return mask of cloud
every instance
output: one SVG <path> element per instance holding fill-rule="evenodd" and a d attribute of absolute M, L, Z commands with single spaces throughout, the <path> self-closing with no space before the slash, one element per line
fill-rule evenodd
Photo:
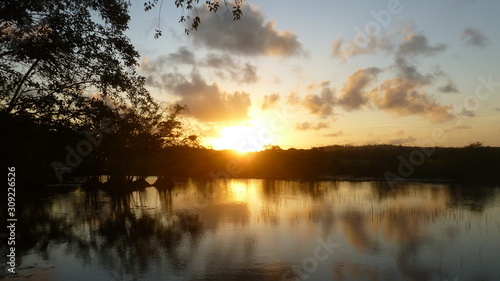
<path fill-rule="evenodd" d="M 345 58 L 350 57 L 367 54 L 375 54 L 377 50 L 377 38 L 371 35 L 368 39 L 368 43 L 364 46 L 358 44 L 354 41 L 345 46 L 344 45 L 345 41 L 342 37 L 337 39 L 332 42 L 332 54 L 340 58 Z"/>
<path fill-rule="evenodd" d="M 257 75 L 256 71 L 256 67 L 250 64 L 251 63 L 246 63 L 244 67 L 241 71 L 241 77 L 239 80 L 240 83 L 253 83 L 257 82 L 259 78 Z"/>
<path fill-rule="evenodd" d="M 498 108 L 495 108 L 495 110 L 500 112 L 500 108 L 496 107 Z"/>
<path fill-rule="evenodd" d="M 426 86 L 424 79 L 412 77 L 414 79 L 409 79 L 405 77 L 394 77 L 386 80 L 370 89 L 366 89 L 375 81 L 375 78 L 382 70 L 378 68 L 368 68 L 364 69 L 359 69 L 349 76 L 344 86 L 340 91 L 341 95 L 337 97 L 335 89 L 330 87 L 329 82 L 325 81 L 319 84 L 312 84 L 307 86 L 306 90 L 313 93 L 306 94 L 304 98 L 300 97 L 298 92 L 292 92 L 288 97 L 288 103 L 301 106 L 308 110 L 310 114 L 317 115 L 325 118 L 335 114 L 334 109 L 338 107 L 348 110 L 358 110 L 365 105 L 377 109 L 399 116 L 403 116 L 418 115 L 434 123 L 442 123 L 453 119 L 450 106 L 440 104 L 423 90 Z"/>
<path fill-rule="evenodd" d="M 307 91 L 315 91 L 321 89 L 330 85 L 330 82 L 326 80 L 319 83 L 314 83 L 310 84 L 305 87 Z"/>
<path fill-rule="evenodd" d="M 300 104 L 300 100 L 299 93 L 296 91 L 291 91 L 289 95 L 287 97 L 287 103 L 293 105 L 295 105 Z"/>
<path fill-rule="evenodd" d="M 467 130 L 471 128 L 470 126 L 460 125 L 456 126 L 454 126 L 453 129 L 460 130 Z"/>
<path fill-rule="evenodd" d="M 178 48 L 177 52 L 168 54 L 166 58 L 170 63 L 177 64 L 194 64 L 196 61 L 194 53 L 187 49 L 187 47 L 183 46 Z"/>
<path fill-rule="evenodd" d="M 201 60 L 200 65 L 204 67 L 208 67 L 220 70 L 218 74 L 223 77 L 227 75 L 232 79 L 239 83 L 243 83 L 248 84 L 257 82 L 259 78 L 257 74 L 257 68 L 253 65 L 247 62 L 242 66 L 240 62 L 235 61 L 233 57 L 227 54 L 221 54 L 209 53 L 205 58 Z"/>
<path fill-rule="evenodd" d="M 333 133 L 325 134 L 322 136 L 327 137 L 338 137 L 344 135 L 344 132 L 341 130 L 338 131 Z"/>
<path fill-rule="evenodd" d="M 266 110 L 271 108 L 279 101 L 280 97 L 278 94 L 273 94 L 269 95 L 265 95 L 263 101 L 261 108 L 262 110 Z"/>
<path fill-rule="evenodd" d="M 222 54 L 210 53 L 206 55 L 206 57 L 201 61 L 201 65 L 213 68 L 221 69 L 228 68 L 232 69 L 237 68 L 237 65 L 231 56 L 227 54 Z"/>
<path fill-rule="evenodd" d="M 388 144 L 395 145 L 401 145 L 415 142 L 416 140 L 416 138 L 412 137 L 406 137 L 408 138 L 403 138 L 393 139 L 388 141 Z"/>
<path fill-rule="evenodd" d="M 403 43 L 399 45 L 397 50 L 396 57 L 409 56 L 415 56 L 419 55 L 428 56 L 432 56 L 441 52 L 445 50 L 447 47 L 446 45 L 441 43 L 434 46 L 430 46 L 427 37 L 421 34 L 409 34 L 405 39 Z"/>
<path fill-rule="evenodd" d="M 295 129 L 300 131 L 311 130 L 319 130 L 330 127 L 330 124 L 322 121 L 321 121 L 317 123 L 310 122 L 306 122 L 298 123 L 295 125 Z"/>
<path fill-rule="evenodd" d="M 465 43 L 466 45 L 476 47 L 482 47 L 486 46 L 490 42 L 488 38 L 480 31 L 474 28 L 468 27 L 462 33 L 461 37 L 461 41 Z"/>
<path fill-rule="evenodd" d="M 163 74 L 156 72 L 147 71 L 145 76 L 146 80 L 146 85 L 148 86 L 155 87 L 161 90 L 168 89 L 169 89 L 174 85 L 175 85 L 186 82 L 187 81 L 184 75 L 180 74 L 176 72 L 172 73 L 165 73 Z"/>
<path fill-rule="evenodd" d="M 337 38 L 339 39 L 335 39 L 332 43 L 332 55 L 335 56 L 342 58 L 343 58 L 348 55 L 342 51 L 342 46 L 344 43 L 344 39 L 342 38 Z"/>
<path fill-rule="evenodd" d="M 419 84 L 431 84 L 436 76 L 443 76 L 444 74 L 438 65 L 433 74 L 422 74 L 415 65 L 410 63 L 409 60 L 417 63 L 416 56 L 433 56 L 446 50 L 447 46 L 441 43 L 431 46 L 428 41 L 427 37 L 421 34 L 409 33 L 411 34 L 406 35 L 402 43 L 397 48 L 395 55 L 394 65 L 398 76 L 418 83 Z"/>
<path fill-rule="evenodd" d="M 448 80 L 446 85 L 439 87 L 438 90 L 443 93 L 458 93 L 458 89 L 456 84 L 451 80 Z"/>
<path fill-rule="evenodd" d="M 431 84 L 434 78 L 434 75 L 430 74 L 423 75 L 417 68 L 417 67 L 409 63 L 405 58 L 401 57 L 397 57 L 394 64 L 396 68 L 397 75 L 402 78 L 413 81 L 419 84 L 424 85 Z"/>
<path fill-rule="evenodd" d="M 308 94 L 301 102 L 302 106 L 306 108 L 311 114 L 318 115 L 324 117 L 330 116 L 334 114 L 333 108 L 335 104 L 335 89 L 331 88 L 328 83 L 323 83 L 321 86 L 321 92 L 318 94 Z"/>
<path fill-rule="evenodd" d="M 421 90 L 421 85 L 420 85 L 414 81 L 402 78 L 393 78 L 383 82 L 379 91 L 373 90 L 370 96 L 372 102 L 378 108 L 391 113 L 397 116 L 419 115 L 429 120 L 434 123 L 440 123 L 452 120 L 453 119 L 453 115 L 449 113 L 451 107 L 441 105 L 434 100 L 425 92 Z"/>
<path fill-rule="evenodd" d="M 350 75 L 341 91 L 344 94 L 338 98 L 338 104 L 339 104 L 348 110 L 358 109 L 367 103 L 368 99 L 364 91 L 367 86 L 373 82 L 376 76 L 381 70 L 378 68 L 371 67 L 373 68 L 359 69 L 354 73 Z"/>
<path fill-rule="evenodd" d="M 363 40 L 367 42 L 359 43 L 359 37 L 355 38 L 351 43 L 345 44 L 344 38 L 338 38 L 332 41 L 332 55 L 343 59 L 356 56 L 368 54 L 376 54 L 378 50 L 382 50 L 388 52 L 393 49 L 393 45 L 390 40 L 387 36 L 383 36 L 379 39 L 373 35 L 368 35 Z"/>
<path fill-rule="evenodd" d="M 472 117 L 476 116 L 476 115 L 475 111 L 467 110 L 465 108 L 460 112 L 461 114 L 462 115 L 468 117 Z"/>
<path fill-rule="evenodd" d="M 188 105 L 189 110 L 189 114 L 193 117 L 201 121 L 206 121 L 211 122 L 222 121 L 243 120 L 248 118 L 248 109 L 251 104 L 249 93 L 241 92 L 227 93 L 221 91 L 216 83 L 209 85 L 195 70 L 191 74 L 190 81 L 184 78 L 179 78 L 180 75 L 172 75 L 168 78 L 163 80 L 164 86 L 169 88 L 180 100 L 176 103 Z"/>
<path fill-rule="evenodd" d="M 148 56 L 142 60 L 140 65 L 141 69 L 144 73 L 157 73 L 170 66 L 183 64 L 194 65 L 196 61 L 194 53 L 189 50 L 184 46 L 180 46 L 176 52 L 161 56 L 151 61 Z"/>
<path fill-rule="evenodd" d="M 403 18 L 399 18 L 398 21 L 396 34 L 405 38 L 409 35 L 412 34 L 416 33 L 417 28 L 415 23 L 414 20 L 411 20 Z"/>
<path fill-rule="evenodd" d="M 385 35 L 385 34 L 378 38 L 375 35 L 371 34 L 363 37 L 359 36 L 354 39 L 351 43 L 345 45 L 345 40 L 342 38 L 335 39 L 332 43 L 332 55 L 342 58 L 367 54 L 376 54 L 379 50 L 391 53 L 395 48 L 390 36 Z M 446 50 L 447 46 L 441 43 L 431 46 L 426 36 L 422 34 L 416 34 L 414 30 L 415 26 L 413 24 L 409 26 L 405 26 L 403 30 L 397 31 L 401 35 L 405 35 L 403 42 L 397 46 L 395 54 L 397 57 L 414 56 L 432 56 Z"/>
<path fill-rule="evenodd" d="M 418 69 L 419 58 L 436 56 L 446 50 L 447 46 L 441 43 L 431 44 L 426 36 L 416 31 L 414 23 L 409 21 L 394 34 L 390 35 L 383 34 L 380 38 L 370 34 L 362 38 L 356 38 L 348 45 L 342 38 L 334 40 L 332 44 L 332 54 L 339 57 L 354 56 L 364 54 L 375 54 L 379 51 L 383 51 L 394 56 L 394 60 L 390 70 L 393 76 L 387 79 L 377 86 L 371 87 L 381 70 L 377 68 L 358 69 L 348 77 L 343 87 L 339 92 L 340 96 L 328 100 L 331 106 L 325 107 L 322 115 L 333 112 L 333 106 L 339 106 L 349 111 L 361 109 L 365 105 L 399 116 L 417 115 L 436 123 L 440 123 L 452 120 L 451 106 L 442 105 L 433 99 L 424 89 L 432 84 L 439 78 L 448 77 L 438 65 L 433 67 L 429 73 L 423 73 Z M 438 87 L 439 92 L 454 93 L 458 92 L 457 86 L 450 78 L 444 86 Z M 309 106 L 311 113 L 320 111 L 320 106 L 312 107 L 323 100 L 320 95 L 309 96 Z M 396 41 L 396 37 L 402 37 L 402 41 Z"/>
<path fill-rule="evenodd" d="M 273 56 L 290 57 L 304 54 L 302 47 L 295 34 L 289 31 L 282 31 L 276 30 L 273 21 L 265 21 L 262 11 L 257 7 L 250 5 L 244 5 L 242 9 L 244 16 L 238 21 L 233 21 L 231 13 L 227 13 L 217 14 L 209 12 L 206 8 L 198 11 L 202 22 L 197 32 L 192 32 L 190 36 L 193 40 L 195 44 L 201 44 L 209 48 L 241 55 L 254 56 Z"/>
<path fill-rule="evenodd" d="M 255 66 L 248 62 L 244 63 L 244 64 L 236 60 L 231 56 L 227 54 L 221 54 L 209 53 L 202 59 L 196 60 L 194 53 L 187 49 L 188 48 L 184 46 L 179 48 L 176 52 L 150 60 L 149 57 L 144 58 L 141 63 L 141 69 L 150 83 L 153 80 L 163 72 L 168 69 L 175 68 L 179 65 L 185 64 L 202 68 L 211 68 L 211 71 L 223 78 L 228 78 L 238 83 L 246 84 L 255 83 L 259 80 L 256 66 Z"/>

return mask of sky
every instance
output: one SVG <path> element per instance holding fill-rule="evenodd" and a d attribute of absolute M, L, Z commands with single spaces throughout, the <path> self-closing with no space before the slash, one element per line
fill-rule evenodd
<path fill-rule="evenodd" d="M 145 76 L 148 89 L 157 100 L 188 105 L 189 111 L 182 117 L 186 124 L 203 137 L 203 145 L 217 149 L 258 150 L 267 145 L 278 145 L 282 148 L 307 148 L 334 145 L 355 145 L 380 144 L 438 146 L 464 146 L 477 141 L 489 146 L 500 146 L 500 56 L 498 52 L 500 41 L 498 22 L 500 14 L 500 2 L 496 0 L 456 0 L 434 1 L 390 0 L 377 1 L 275 0 L 244 1 L 242 20 L 233 22 L 231 13 L 222 6 L 218 13 L 208 13 L 203 0 L 197 10 L 202 22 L 198 30 L 184 35 L 184 25 L 178 22 L 183 10 L 175 8 L 174 1 L 165 0 L 161 9 L 144 12 L 142 1 L 134 0 L 130 9 L 132 17 L 128 34 L 141 56 L 139 73 Z M 163 35 L 154 40 L 154 31 L 159 28 Z"/>

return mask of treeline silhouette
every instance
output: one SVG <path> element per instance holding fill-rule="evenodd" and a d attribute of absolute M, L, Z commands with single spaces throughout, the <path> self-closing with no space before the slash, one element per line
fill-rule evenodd
<path fill-rule="evenodd" d="M 0 7 L 6 32 L 0 38 L 0 162 L 3 167 L 15 167 L 16 186 L 24 185 L 25 190 L 33 190 L 51 183 L 64 183 L 78 176 L 88 177 L 88 182 L 98 184 L 97 175 L 109 175 L 109 184 L 118 189 L 132 181 L 140 181 L 133 186 L 143 186 L 145 176 L 160 175 L 160 181 L 169 187 L 172 177 L 190 176 L 215 178 L 221 177 L 283 178 L 292 179 L 358 178 L 384 179 L 393 182 L 409 179 L 434 179 L 499 182 L 499 153 L 497 148 L 482 147 L 476 144 L 462 148 L 446 148 L 424 149 L 396 146 L 375 146 L 353 147 L 336 146 L 301 150 L 293 149 L 283 150 L 275 146 L 263 151 L 241 156 L 229 151 L 216 151 L 200 147 L 197 135 L 184 124 L 180 115 L 187 107 L 180 105 L 168 105 L 155 100 L 146 89 L 146 79 L 137 72 L 140 56 L 126 35 L 130 18 L 126 1 L 83 1 L 58 1 L 55 7 L 52 2 L 28 1 L 8 1 Z"/>
<path fill-rule="evenodd" d="M 494 182 L 500 182 L 500 148 L 494 147 L 483 147 L 479 142 L 463 147 L 441 147 L 425 148 L 402 146 L 386 145 L 344 146 L 339 145 L 306 149 L 293 149 L 283 150 L 276 147 L 262 151 L 242 155 L 231 151 L 217 151 L 200 148 L 184 148 L 176 150 L 172 155 L 174 159 L 169 160 L 174 175 L 205 177 L 230 177 L 313 180 L 317 179 L 380 180 L 395 182 L 406 180 Z"/>
<path fill-rule="evenodd" d="M 142 115 L 137 115 L 130 111 L 125 113 L 110 111 L 106 114 L 99 113 L 94 121 L 75 126 L 44 121 L 29 115 L 0 115 L 0 131 L 4 133 L 0 138 L 0 161 L 4 167 L 15 167 L 16 177 L 16 185 L 29 189 L 36 189 L 47 184 L 66 183 L 77 177 L 85 176 L 92 182 L 99 175 L 109 175 L 109 182 L 115 182 L 118 186 L 140 176 L 166 174 L 158 168 L 158 164 L 169 164 L 163 157 L 170 147 L 199 146 L 199 138 L 195 135 L 190 135 L 190 130 L 183 125 L 178 116 L 186 107 L 176 105 L 155 116 L 155 122 L 145 121 L 146 117 Z"/>
<path fill-rule="evenodd" d="M 185 141 L 165 146 L 165 141 L 150 134 L 141 134 L 132 129 L 125 129 L 133 123 L 130 119 L 117 119 L 118 124 L 107 124 L 107 132 L 89 131 L 79 131 L 66 127 L 55 129 L 53 125 L 35 122 L 28 117 L 12 117 L 2 122 L 2 131 L 7 132 L 1 139 L 0 148 L 5 166 L 15 166 L 17 184 L 30 188 L 37 188 L 52 183 L 64 183 L 76 177 L 86 177 L 89 182 L 95 182 L 98 175 L 108 175 L 110 182 L 115 182 L 118 189 L 126 183 L 149 176 L 158 176 L 165 180 L 174 177 L 236 178 L 294 179 L 305 180 L 327 179 L 366 180 L 383 180 L 393 183 L 405 180 L 415 180 L 489 182 L 500 183 L 500 148 L 482 146 L 479 142 L 463 147 L 440 147 L 424 148 L 388 145 L 344 146 L 339 145 L 306 149 L 282 149 L 277 146 L 271 146 L 262 151 L 243 154 L 228 150 L 218 151 L 195 145 L 197 139 L 184 138 Z M 143 180 L 134 186 L 145 185 Z"/>

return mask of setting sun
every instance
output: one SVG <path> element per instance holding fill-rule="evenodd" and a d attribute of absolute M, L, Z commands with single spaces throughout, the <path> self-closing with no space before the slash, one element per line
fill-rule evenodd
<path fill-rule="evenodd" d="M 224 149 L 234 150 L 240 152 L 250 152 L 262 150 L 264 146 L 269 143 L 263 143 L 258 139 L 259 129 L 255 127 L 244 125 L 237 125 L 239 126 L 224 127 L 219 131 L 220 137 L 213 139 L 212 144 L 214 149 L 219 150 L 226 150 Z"/>

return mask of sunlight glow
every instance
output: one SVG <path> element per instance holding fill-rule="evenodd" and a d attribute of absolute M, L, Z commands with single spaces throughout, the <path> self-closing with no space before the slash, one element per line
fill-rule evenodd
<path fill-rule="evenodd" d="M 248 152 L 258 151 L 262 150 L 267 143 L 263 143 L 259 138 L 259 128 L 246 125 L 236 125 L 238 126 L 224 127 L 219 131 L 220 137 L 212 140 L 212 144 L 214 149 L 219 150 L 234 150 L 241 153 Z"/>
<path fill-rule="evenodd" d="M 248 194 L 247 185 L 246 185 L 243 183 L 233 183 L 235 184 L 231 184 L 230 187 L 231 196 L 234 201 L 241 202 L 246 202 L 248 199 Z"/>

